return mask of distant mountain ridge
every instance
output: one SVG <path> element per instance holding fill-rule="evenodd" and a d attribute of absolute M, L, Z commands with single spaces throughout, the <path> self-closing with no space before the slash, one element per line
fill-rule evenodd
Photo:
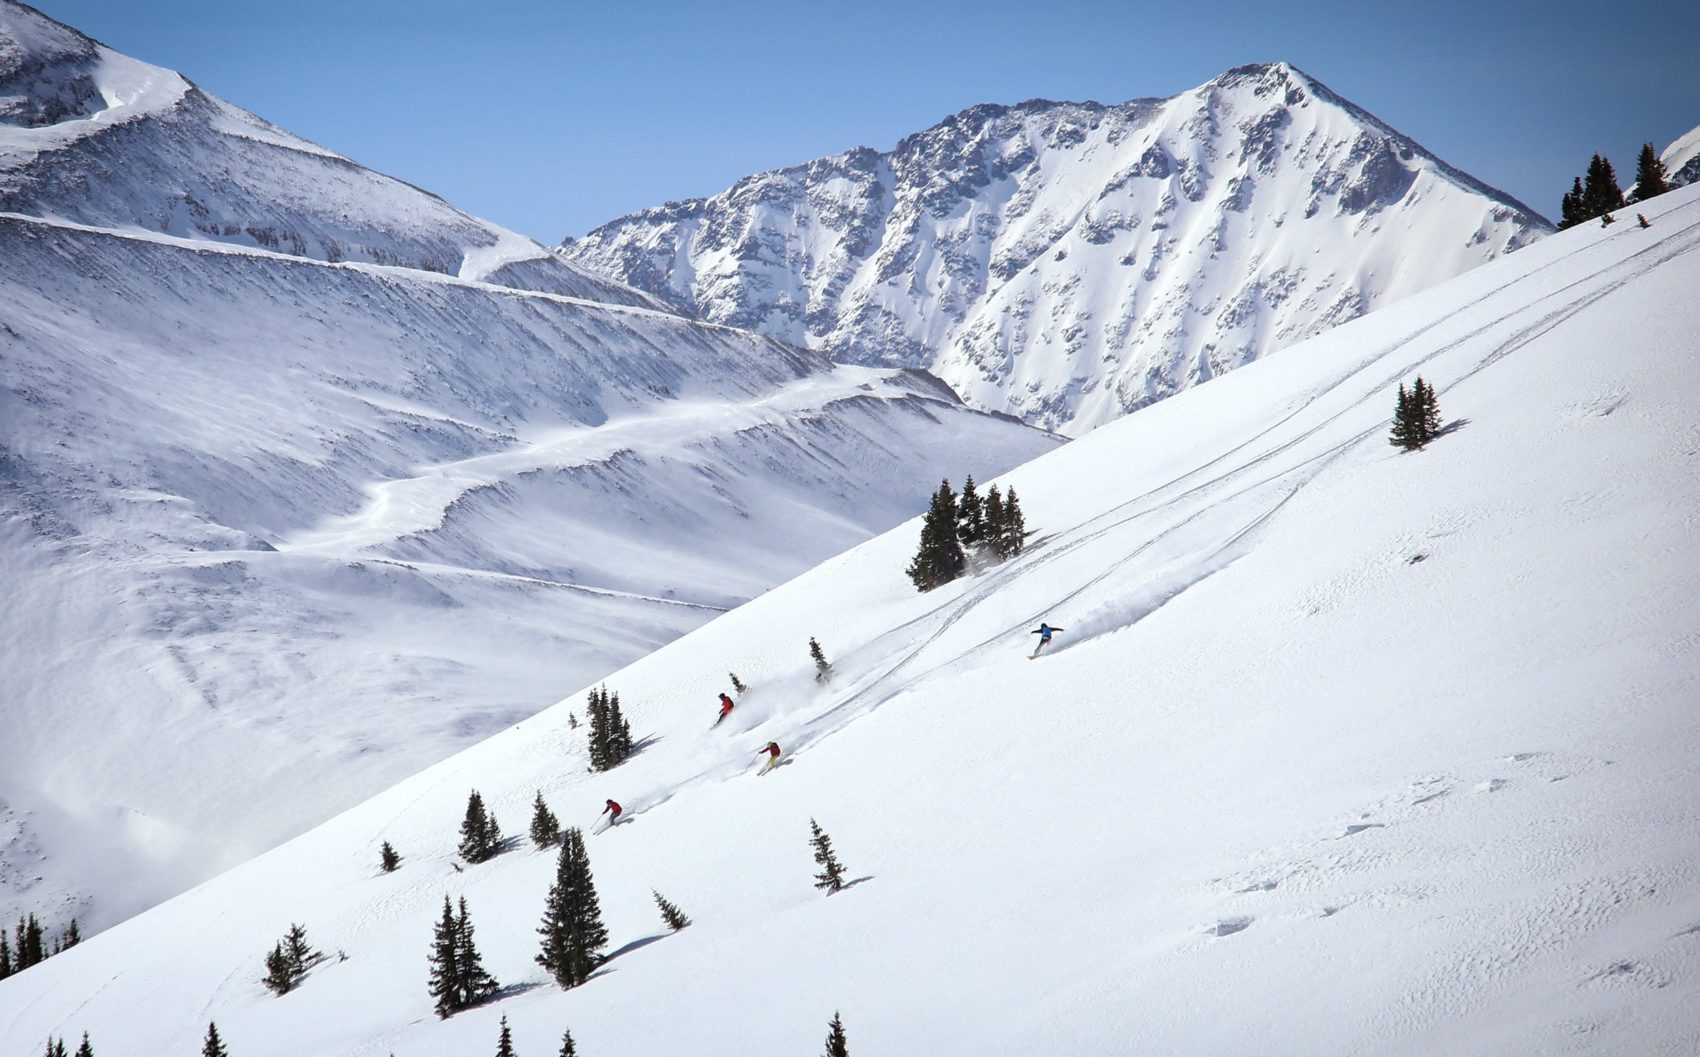
<path fill-rule="evenodd" d="M 613 303 L 655 306 L 649 296 L 567 263 L 537 242 L 464 213 L 436 196 L 299 138 L 202 90 L 178 73 L 122 55 L 24 4 L 0 0 L 0 208 L 1 212 L 54 217 L 99 227 L 132 227 L 204 241 L 258 247 L 315 260 L 380 263 Z"/>
<path fill-rule="evenodd" d="M 560 248 L 566 258 L 625 281 L 702 318 L 749 328 L 856 363 L 927 367 L 974 405 L 1009 412 L 1048 428 L 1077 433 L 1517 248 L 1552 229 L 1526 205 L 1461 172 L 1287 63 L 1241 66 L 1179 96 L 1118 104 L 1033 102 L 971 107 L 883 152 L 866 148 L 746 178 L 714 197 L 670 203 L 612 221 Z"/>

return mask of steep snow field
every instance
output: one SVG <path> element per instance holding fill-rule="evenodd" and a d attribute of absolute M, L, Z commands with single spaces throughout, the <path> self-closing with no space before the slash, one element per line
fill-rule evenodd
<path fill-rule="evenodd" d="M 562 254 L 710 319 L 816 347 L 845 362 L 929 368 L 970 402 L 1074 435 L 1527 245 L 1552 227 L 1526 206 L 1445 163 L 1402 134 L 1284 62 L 1239 67 L 1176 97 L 1107 105 L 1043 101 L 972 107 L 881 152 L 866 148 L 747 178 L 712 198 L 673 202 L 612 221 L 562 247 Z"/>
<path fill-rule="evenodd" d="M 1059 439 L 964 407 L 937 381 L 919 373 L 845 367 L 756 336 L 656 312 L 514 290 L 391 266 L 320 263 L 280 254 L 5 215 L 0 217 L 0 570 L 10 603 L 0 614 L 9 687 L 0 747 L 0 912 L 101 927 L 245 860 L 919 510 L 941 473 L 998 472 L 1055 446 Z"/>
<path fill-rule="evenodd" d="M 1700 187 L 1647 202 L 1653 227 L 1578 228 L 1113 424 L 1011 473 L 1035 533 L 1023 557 L 923 596 L 902 578 L 916 523 L 859 546 L 611 676 L 645 749 L 611 774 L 586 773 L 578 694 L 177 899 L 0 984 L 0 1034 L 9 1057 L 88 1030 L 98 1053 L 192 1053 L 211 1018 L 239 1056 L 490 1053 L 505 1014 L 523 1055 L 554 1054 L 567 1027 L 587 1054 L 791 1054 L 817 1051 L 833 1010 L 843 1011 L 853 1054 L 1651 1055 L 1694 1052 L 1700 991 L 1700 557 L 1693 546 L 1700 474 L 1695 361 L 1700 323 Z M 520 844 L 486 865 L 454 868 L 455 829 L 470 789 L 482 790 L 510 834 L 522 833 L 537 789 L 569 824 L 588 824 L 609 795 L 636 817 L 589 842 L 615 958 L 584 988 L 561 993 L 531 961 L 553 857 Z M 424 990 L 430 928 L 444 895 L 467 897 L 486 963 L 507 987 L 498 1001 L 439 1023 Z M 1397 454 L 1384 440 L 1396 385 L 1420 373 L 1436 385 L 1452 430 L 1423 453 Z M 346 952 L 282 999 L 260 989 L 261 956 L 294 920 L 324 949 Z M 818 817 L 857 884 L 829 898 L 811 889 L 807 821 Z M 728 668 L 753 688 L 721 730 L 708 729 Z M 662 936 L 649 889 L 676 900 L 697 923 Z M 752 753 L 771 737 L 793 762 L 758 779 Z M 817 634 L 837 674 L 818 688 L 804 646 Z M 1047 655 L 1028 659 L 1039 619 L 1066 628 Z M 383 839 L 407 857 L 393 876 L 376 871 Z"/>
<path fill-rule="evenodd" d="M 1661 156 L 1661 161 L 1665 166 L 1672 186 L 1683 186 L 1700 180 L 1700 127 L 1696 127 L 1669 145 Z"/>

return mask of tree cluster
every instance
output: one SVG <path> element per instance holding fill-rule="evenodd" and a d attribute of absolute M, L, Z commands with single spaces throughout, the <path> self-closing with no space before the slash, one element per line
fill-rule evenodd
<path fill-rule="evenodd" d="M 480 793 L 474 789 L 470 794 L 465 816 L 461 826 L 461 840 L 459 846 L 459 854 L 466 862 L 474 864 L 485 862 L 494 857 L 500 850 L 502 837 L 496 817 L 486 809 Z"/>
<path fill-rule="evenodd" d="M 474 941 L 474 933 L 464 896 L 458 902 L 458 915 L 446 895 L 442 916 L 436 926 L 429 961 L 431 969 L 429 993 L 435 999 L 434 1010 L 441 1019 L 478 1004 L 496 993 L 500 985 L 484 968 Z"/>
<path fill-rule="evenodd" d="M 54 1039 L 50 1036 L 45 1052 L 45 1057 L 72 1057 L 67 1050 L 63 1038 Z M 93 1057 L 93 1052 L 88 1033 L 84 1031 L 81 1042 L 73 1057 Z"/>
<path fill-rule="evenodd" d="M 1019 499 L 1012 487 L 1006 495 L 995 485 L 982 498 L 971 475 L 966 480 L 960 497 L 954 493 L 947 478 L 933 495 L 923 521 L 920 544 L 906 572 L 919 591 L 928 591 L 956 579 L 967 569 L 969 551 L 1002 561 L 1021 553 L 1025 545 L 1026 529 Z"/>
<path fill-rule="evenodd" d="M 46 930 L 32 912 L 19 918 L 9 940 L 4 928 L 0 926 L 0 980 L 34 966 L 49 957 L 78 944 L 81 938 L 78 922 L 74 917 L 50 946 L 46 939 Z"/>
<path fill-rule="evenodd" d="M 584 983 L 601 962 L 601 954 L 607 943 L 607 931 L 601 919 L 598 899 L 581 831 L 575 827 L 566 831 L 558 858 L 556 879 L 547 896 L 543 919 L 537 931 L 542 938 L 542 949 L 536 960 L 564 990 Z"/>
<path fill-rule="evenodd" d="M 1574 179 L 1572 190 L 1562 196 L 1560 230 L 1602 217 L 1626 204 L 1625 196 L 1619 185 L 1612 164 L 1600 154 L 1594 154 L 1584 177 Z"/>
<path fill-rule="evenodd" d="M 312 966 L 318 964 L 325 956 L 314 949 L 306 942 L 304 926 L 292 923 L 284 938 L 277 943 L 265 959 L 266 973 L 263 981 L 266 987 L 279 996 L 284 995 L 297 986 Z"/>
<path fill-rule="evenodd" d="M 628 721 L 622 714 L 618 694 L 610 695 L 608 689 L 604 686 L 590 692 L 587 711 L 589 720 L 588 748 L 592 769 L 605 772 L 621 764 L 632 752 L 633 742 Z"/>
<path fill-rule="evenodd" d="M 1439 408 L 1433 387 L 1418 376 L 1410 389 L 1401 383 L 1398 392 L 1396 410 L 1389 440 L 1390 444 L 1404 451 L 1418 450 L 1438 436 L 1442 428 Z"/>

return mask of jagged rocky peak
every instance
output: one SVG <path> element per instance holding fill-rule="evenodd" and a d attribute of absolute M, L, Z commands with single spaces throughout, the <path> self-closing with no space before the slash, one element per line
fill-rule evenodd
<path fill-rule="evenodd" d="M 1186 93 L 1114 104 L 1041 100 L 971 106 L 881 152 L 867 148 L 745 178 L 718 196 L 668 204 L 611 222 L 562 248 L 564 254 L 711 320 L 749 327 L 854 363 L 928 367 L 972 403 L 1075 434 L 1522 246 L 1551 227 L 1529 208 L 1460 171 L 1286 62 L 1239 66 Z"/>
<path fill-rule="evenodd" d="M 0 211 L 59 218 L 95 227 L 148 230 L 176 238 L 255 247 L 296 257 L 397 266 L 616 303 L 654 305 L 654 300 L 623 284 L 589 273 L 532 240 L 461 212 L 430 193 L 363 167 L 199 89 L 180 74 L 120 54 L 14 0 L 0 0 Z"/>
<path fill-rule="evenodd" d="M 1661 161 L 1666 168 L 1668 183 L 1673 187 L 1685 186 L 1700 181 L 1700 127 L 1696 127 L 1670 144 L 1661 156 Z"/>

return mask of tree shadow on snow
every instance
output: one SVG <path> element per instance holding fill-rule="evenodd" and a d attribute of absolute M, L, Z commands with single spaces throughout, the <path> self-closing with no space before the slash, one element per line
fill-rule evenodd
<path fill-rule="evenodd" d="M 839 892 L 845 891 L 863 883 L 874 879 L 875 875 L 864 875 L 847 882 L 840 887 Z"/>
<path fill-rule="evenodd" d="M 586 983 L 617 971 L 617 969 L 609 964 L 624 956 L 670 936 L 672 932 L 664 932 L 629 942 L 604 957 L 597 968 L 586 979 Z"/>
<path fill-rule="evenodd" d="M 1469 426 L 1472 423 L 1470 419 L 1461 417 L 1453 420 L 1440 428 L 1436 434 L 1437 437 L 1446 436 Z"/>
<path fill-rule="evenodd" d="M 545 987 L 545 981 L 531 980 L 501 987 L 481 1004 L 500 1002 Z"/>

